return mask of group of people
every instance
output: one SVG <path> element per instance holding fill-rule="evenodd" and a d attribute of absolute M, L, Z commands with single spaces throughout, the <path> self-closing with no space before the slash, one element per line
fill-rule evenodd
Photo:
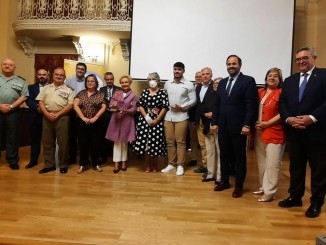
<path fill-rule="evenodd" d="M 235 180 L 232 198 L 242 197 L 247 170 L 247 144 L 249 135 L 254 136 L 256 156 L 259 173 L 259 188 L 252 194 L 259 195 L 258 202 L 268 202 L 274 199 L 278 184 L 283 153 L 287 142 L 290 161 L 290 178 L 289 197 L 279 202 L 279 206 L 285 208 L 301 206 L 305 188 L 306 165 L 308 161 L 311 169 L 311 192 L 310 205 L 305 214 L 307 217 L 314 218 L 319 216 L 324 201 L 326 188 L 326 179 L 323 175 L 326 165 L 326 69 L 315 68 L 316 54 L 314 48 L 304 47 L 297 51 L 295 61 L 298 66 L 299 72 L 286 78 L 283 83 L 282 70 L 273 67 L 267 71 L 264 86 L 257 89 L 255 79 L 241 73 L 242 59 L 236 55 L 230 55 L 226 60 L 226 66 L 229 77 L 212 79 L 212 68 L 206 67 L 195 74 L 196 85 L 184 78 L 185 67 L 182 62 L 176 62 L 173 66 L 173 78 L 160 87 L 160 76 L 155 72 L 148 75 L 148 88 L 144 89 L 139 98 L 131 89 L 132 78 L 128 76 L 120 77 L 120 87 L 114 85 L 114 75 L 108 71 L 103 77 L 108 85 L 99 89 L 97 77 L 92 74 L 85 77 L 87 67 L 83 62 L 76 65 L 76 77 L 65 82 L 65 71 L 61 68 L 54 69 L 53 83 L 47 84 L 47 71 L 43 69 L 37 71 L 37 83 L 27 86 L 24 80 L 14 75 L 15 65 L 11 59 L 6 59 L 1 63 L 2 73 L 0 77 L 0 122 L 1 132 L 4 124 L 6 131 L 7 160 L 11 169 L 18 169 L 18 148 L 16 138 L 18 119 L 16 108 L 22 104 L 25 100 L 30 109 L 31 131 L 31 160 L 26 168 L 34 167 L 37 163 L 42 139 L 45 167 L 38 172 L 41 174 L 55 170 L 55 154 L 56 142 L 59 146 L 59 164 L 61 174 L 67 173 L 68 150 L 71 145 L 68 140 L 78 142 L 79 150 L 79 167 L 76 173 L 81 174 L 91 165 L 98 172 L 102 171 L 100 164 L 105 161 L 111 148 L 113 153 L 114 173 L 127 170 L 128 149 L 146 157 L 146 173 L 157 172 L 157 157 L 167 155 L 168 164 L 160 171 L 164 174 L 175 170 L 177 176 L 184 175 L 186 162 L 186 135 L 189 130 L 191 138 L 192 155 L 189 164 L 197 164 L 197 150 L 199 144 L 202 161 L 193 172 L 204 174 L 202 182 L 215 181 L 214 191 L 220 192 L 231 187 L 229 179 L 232 174 Z M 77 140 L 70 136 L 76 128 Z M 69 157 L 71 162 L 76 161 L 76 154 Z M 98 142 L 105 148 L 97 147 Z"/>

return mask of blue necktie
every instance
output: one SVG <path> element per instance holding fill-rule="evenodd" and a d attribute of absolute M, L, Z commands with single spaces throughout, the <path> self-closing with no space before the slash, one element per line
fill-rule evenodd
<path fill-rule="evenodd" d="M 227 86 L 226 91 L 227 95 L 229 96 L 231 91 L 232 81 L 235 80 L 231 77 L 229 80 L 229 82 Z"/>
<path fill-rule="evenodd" d="M 305 73 L 301 75 L 305 77 L 304 78 L 299 88 L 299 103 L 302 99 L 302 96 L 304 92 L 307 82 L 307 78 L 309 74 L 308 73 Z"/>

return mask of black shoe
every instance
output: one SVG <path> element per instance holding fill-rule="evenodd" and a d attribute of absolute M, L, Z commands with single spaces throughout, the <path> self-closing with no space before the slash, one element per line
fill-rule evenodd
<path fill-rule="evenodd" d="M 232 195 L 233 198 L 238 198 L 242 196 L 243 194 L 243 189 L 239 187 L 235 187 L 235 188 Z"/>
<path fill-rule="evenodd" d="M 66 174 L 68 171 L 68 169 L 66 168 L 60 168 L 60 173 L 62 174 Z"/>
<path fill-rule="evenodd" d="M 40 170 L 39 169 L 39 174 L 42 174 L 47 173 L 51 171 L 55 171 L 57 169 L 54 167 L 47 167 L 49 168 L 44 168 Z"/>
<path fill-rule="evenodd" d="M 311 204 L 305 213 L 305 216 L 309 218 L 315 218 L 319 216 L 321 211 L 321 207 L 319 207 L 319 206 L 315 204 Z"/>
<path fill-rule="evenodd" d="M 187 164 L 188 167 L 192 166 L 196 166 L 197 164 L 197 160 L 190 160 Z"/>
<path fill-rule="evenodd" d="M 198 168 L 193 171 L 195 173 L 207 173 L 207 168 L 206 168 L 202 166 Z"/>
<path fill-rule="evenodd" d="M 301 207 L 302 205 L 302 200 L 300 199 L 296 199 L 290 196 L 289 197 L 279 202 L 279 207 L 287 208 L 294 207 Z"/>
<path fill-rule="evenodd" d="M 215 186 L 214 191 L 222 191 L 226 189 L 229 189 L 230 188 L 230 184 L 227 182 L 220 182 Z"/>
<path fill-rule="evenodd" d="M 215 178 L 206 178 L 202 179 L 202 182 L 206 182 L 215 181 Z"/>
<path fill-rule="evenodd" d="M 39 163 L 33 162 L 28 162 L 30 163 L 26 165 L 25 168 L 25 169 L 29 169 L 32 168 L 38 164 Z"/>
<path fill-rule="evenodd" d="M 19 170 L 19 165 L 17 164 L 9 164 L 9 167 L 13 170 Z"/>

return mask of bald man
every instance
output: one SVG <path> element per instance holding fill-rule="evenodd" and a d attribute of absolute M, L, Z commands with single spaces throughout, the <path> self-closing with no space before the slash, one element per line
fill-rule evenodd
<path fill-rule="evenodd" d="M 18 133 L 19 119 L 20 115 L 17 109 L 26 99 L 28 95 L 28 90 L 27 85 L 23 79 L 19 77 L 14 74 L 16 67 L 15 62 L 9 58 L 5 58 L 1 64 L 0 85 L 1 90 L 0 97 L 0 147 L 2 144 L 3 133 L 6 138 L 6 143 L 5 147 L 6 151 L 6 159 L 9 165 L 12 170 L 19 170 Z"/>

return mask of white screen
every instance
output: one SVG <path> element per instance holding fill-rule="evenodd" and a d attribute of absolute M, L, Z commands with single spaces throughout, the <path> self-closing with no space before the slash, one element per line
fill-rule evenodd
<path fill-rule="evenodd" d="M 225 63 L 227 57 L 231 54 L 237 54 L 243 61 L 241 70 L 244 74 L 253 76 L 258 84 L 263 84 L 266 72 L 269 68 L 277 67 L 283 70 L 283 77 L 288 77 L 291 73 L 292 46 L 294 11 L 294 0 L 167 0 L 134 0 L 132 30 L 131 54 L 130 63 L 130 75 L 135 79 L 146 79 L 148 74 L 157 71 L 163 80 L 173 78 L 173 64 L 179 60 L 185 64 L 185 77 L 190 80 L 194 80 L 195 72 L 205 67 L 212 67 L 214 77 L 220 76 L 224 77 L 228 76 Z"/>

